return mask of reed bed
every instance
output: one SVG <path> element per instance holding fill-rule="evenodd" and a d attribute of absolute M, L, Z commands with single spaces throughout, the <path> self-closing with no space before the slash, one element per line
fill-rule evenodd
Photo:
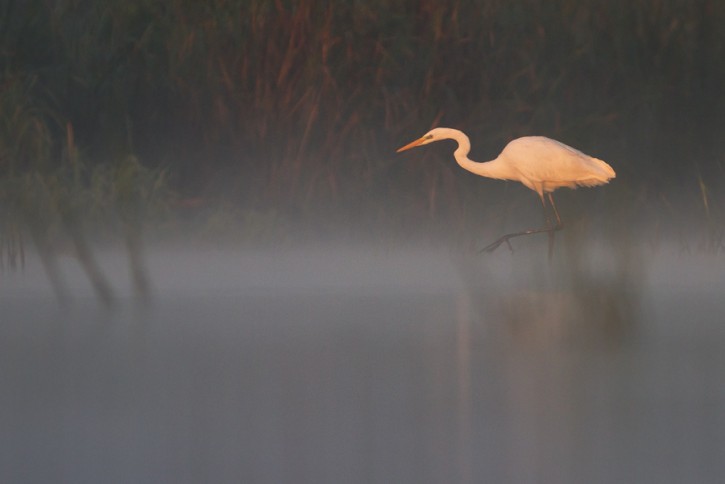
<path fill-rule="evenodd" d="M 73 1 L 28 0 L 5 2 L 0 15 L 0 169 L 7 180 L 30 171 L 44 177 L 68 161 L 67 125 L 74 126 L 76 146 L 90 169 L 113 160 L 136 159 L 141 167 L 166 172 L 165 182 L 183 199 L 194 199 L 208 207 L 239 207 L 238 220 L 258 219 L 247 214 L 265 214 L 303 226 L 321 227 L 330 221 L 354 220 L 365 230 L 378 225 L 412 231 L 422 221 L 443 222 L 444 230 L 498 223 L 516 201 L 492 184 L 482 190 L 480 181 L 457 171 L 446 148 L 435 149 L 414 161 L 394 157 L 394 149 L 436 124 L 463 128 L 474 139 L 474 158 L 485 159 L 514 137 L 535 133 L 554 137 L 608 160 L 619 174 L 607 193 L 613 213 L 636 210 L 640 217 L 667 229 L 670 220 L 686 219 L 704 231 L 709 244 L 720 245 L 723 217 L 725 98 L 725 3 L 716 1 L 652 0 L 609 2 L 598 0 L 502 0 L 328 2 L 265 0 L 195 2 L 191 0 Z"/>

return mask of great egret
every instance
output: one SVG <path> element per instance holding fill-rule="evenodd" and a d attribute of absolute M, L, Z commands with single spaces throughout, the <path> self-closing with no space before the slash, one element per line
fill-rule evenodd
<path fill-rule="evenodd" d="M 576 188 L 580 186 L 594 186 L 606 184 L 616 176 L 615 171 L 606 162 L 589 156 L 567 145 L 549 138 L 540 136 L 521 137 L 510 142 L 503 150 L 496 159 L 488 162 L 476 162 L 467 158 L 470 151 L 470 141 L 467 135 L 458 130 L 449 128 L 435 128 L 420 138 L 398 149 L 398 153 L 411 148 L 447 139 L 454 140 L 459 144 L 453 155 L 461 167 L 475 174 L 489 178 L 519 181 L 538 194 L 543 206 L 545 221 L 544 227 L 504 235 L 486 247 L 482 251 L 492 252 L 505 241 L 511 250 L 509 239 L 520 236 L 546 232 L 550 236 L 549 256 L 553 248 L 553 233 L 563 228 L 560 217 L 551 193 L 561 187 Z M 547 198 L 553 211 L 556 223 L 551 220 L 547 208 Z"/>

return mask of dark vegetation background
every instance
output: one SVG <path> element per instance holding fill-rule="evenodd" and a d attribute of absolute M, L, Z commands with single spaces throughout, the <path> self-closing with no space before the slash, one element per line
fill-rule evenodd
<path fill-rule="evenodd" d="M 576 211 L 575 200 L 605 200 L 606 214 L 626 226 L 646 222 L 657 234 L 696 231 L 709 246 L 721 247 L 725 150 L 725 2 L 713 0 L 515 0 L 430 1 L 384 0 L 331 2 L 267 0 L 92 0 L 6 0 L 0 3 L 0 184 L 4 233 L 29 225 L 37 234 L 88 223 L 119 227 L 149 225 L 178 228 L 191 219 L 199 231 L 212 234 L 236 231 L 244 237 L 279 237 L 296 228 L 322 233 L 344 227 L 355 233 L 378 229 L 410 233 L 435 227 L 454 232 L 500 224 L 519 203 L 538 213 L 534 197 L 500 182 L 487 183 L 455 166 L 449 146 L 435 146 L 399 156 L 393 151 L 438 124 L 463 129 L 473 138 L 473 159 L 492 159 L 509 139 L 534 133 L 554 137 L 611 163 L 619 177 L 604 189 L 560 197 Z"/>

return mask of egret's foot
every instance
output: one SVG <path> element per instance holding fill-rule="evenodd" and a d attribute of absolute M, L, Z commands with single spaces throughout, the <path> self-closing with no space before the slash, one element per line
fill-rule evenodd
<path fill-rule="evenodd" d="M 513 249 L 509 239 L 522 236 L 531 235 L 539 233 L 549 233 L 549 257 L 551 258 L 553 254 L 553 240 L 554 232 L 561 230 L 564 227 L 560 223 L 553 227 L 546 227 L 539 229 L 532 229 L 516 233 L 506 234 L 487 246 L 480 250 L 479 253 L 484 252 L 490 253 L 497 249 L 501 245 L 505 242 L 508 246 L 512 253 Z"/>
<path fill-rule="evenodd" d="M 505 242 L 512 253 L 513 253 L 513 248 L 509 240 L 511 236 L 507 235 L 502 237 L 480 250 L 479 253 L 485 252 L 490 253 L 496 250 L 499 246 Z"/>

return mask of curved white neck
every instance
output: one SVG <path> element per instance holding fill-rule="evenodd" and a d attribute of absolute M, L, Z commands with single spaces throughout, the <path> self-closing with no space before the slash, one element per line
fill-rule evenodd
<path fill-rule="evenodd" d="M 466 170 L 480 176 L 497 179 L 510 179 L 510 174 L 509 167 L 500 162 L 498 158 L 487 162 L 477 162 L 467 158 L 471 147 L 469 137 L 463 133 L 458 131 L 453 139 L 458 143 L 458 147 L 454 152 L 454 156 L 458 164 Z"/>

